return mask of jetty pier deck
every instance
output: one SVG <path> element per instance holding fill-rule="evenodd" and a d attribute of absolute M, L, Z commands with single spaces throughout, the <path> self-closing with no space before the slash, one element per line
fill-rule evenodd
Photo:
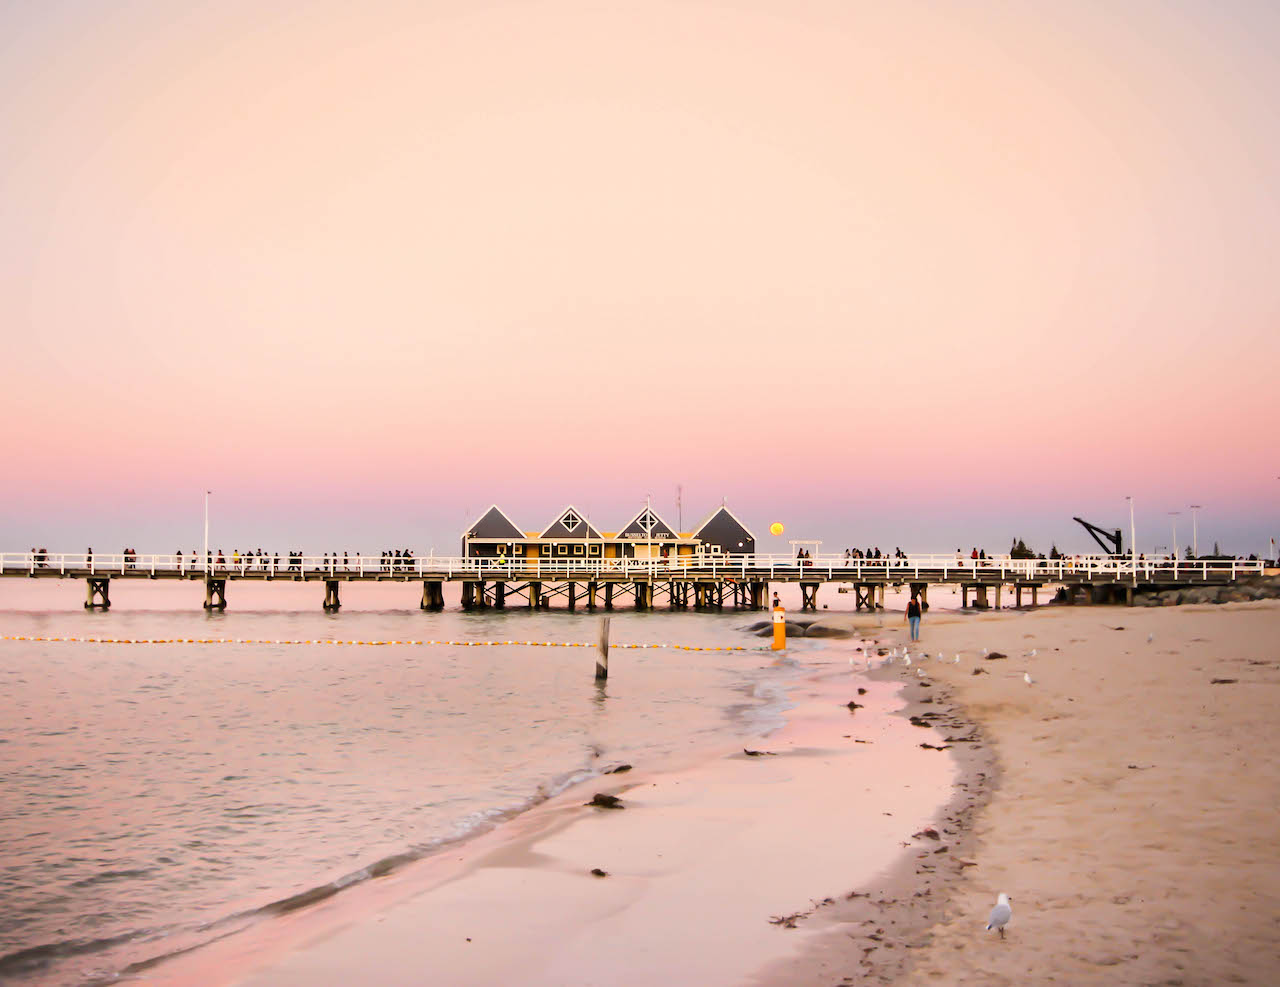
<path fill-rule="evenodd" d="M 962 607 L 999 607 L 1006 590 L 1021 607 L 1025 590 L 1035 606 L 1041 589 L 1061 586 L 1069 604 L 1082 597 L 1090 602 L 1133 601 L 1134 592 L 1224 584 L 1262 574 L 1264 562 L 1227 559 L 1130 558 L 1125 556 L 1092 555 L 1050 560 L 1001 557 L 974 560 L 950 554 L 860 560 L 828 555 L 801 560 L 790 556 L 705 554 L 644 558 L 531 559 L 499 557 L 246 556 L 237 561 L 200 560 L 197 556 L 0 552 L 0 577 L 84 580 L 87 608 L 110 608 L 110 582 L 119 579 L 200 581 L 205 585 L 205 609 L 226 609 L 228 582 L 323 582 L 325 611 L 339 611 L 342 582 L 422 582 L 421 609 L 443 609 L 445 583 L 460 583 L 464 609 L 521 605 L 542 610 L 561 598 L 569 609 L 605 607 L 629 603 L 639 609 L 652 609 L 663 599 L 672 607 L 766 609 L 772 583 L 799 583 L 803 610 L 817 610 L 819 588 L 831 584 L 855 595 L 855 609 L 882 609 L 886 587 L 906 588 L 926 601 L 929 585 L 945 585 L 961 589 Z"/>

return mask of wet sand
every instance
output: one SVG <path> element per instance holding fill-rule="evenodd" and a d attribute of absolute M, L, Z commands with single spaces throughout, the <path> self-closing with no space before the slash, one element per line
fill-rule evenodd
<path fill-rule="evenodd" d="M 921 984 L 1274 984 L 1280 965 L 1280 868 L 1275 867 L 1280 766 L 1271 751 L 1280 704 L 1280 605 L 1266 602 L 1223 606 L 1138 609 L 1107 607 L 1052 608 L 1037 612 L 926 619 L 921 648 L 962 662 L 923 662 L 935 696 L 956 704 L 997 756 L 990 783 L 954 803 L 940 842 L 949 843 L 951 864 L 928 873 L 925 855 L 869 886 L 875 904 L 817 917 L 827 930 L 800 961 L 771 969 L 768 984 L 882 982 Z M 999 891 L 1010 894 L 1014 915 L 1004 940 L 982 928 Z M 976 745 L 957 745 L 971 772 L 982 770 Z M 1006 659 L 983 660 L 982 647 L 1008 654 Z M 912 670 L 896 664 L 890 675 L 915 677 Z"/>
<path fill-rule="evenodd" d="M 900 684 L 851 675 L 847 655 L 853 645 L 841 643 L 811 677 L 796 684 L 787 727 L 752 742 L 749 748 L 717 749 L 654 770 L 643 765 L 578 786 L 474 840 L 333 899 L 138 973 L 149 983 L 314 984 L 365 981 L 380 984 L 565 984 L 744 983 L 765 966 L 798 952 L 809 937 L 803 918 L 824 896 L 868 882 L 900 856 L 902 842 L 933 821 L 956 776 L 951 758 L 919 747 L 919 730 L 891 712 L 901 707 Z M 596 792 L 617 795 L 625 807 L 617 811 L 584 805 Z M 771 662 L 768 652 L 743 658 Z"/>
<path fill-rule="evenodd" d="M 843 663 L 855 642 L 831 641 L 833 664 L 799 690 L 787 729 L 758 743 L 773 756 L 722 750 L 654 773 L 637 770 L 577 788 L 450 853 L 375 883 L 368 892 L 328 902 L 145 972 L 147 983 L 319 984 L 363 979 L 372 983 L 547 984 L 1135 983 L 1270 983 L 1280 965 L 1280 874 L 1274 866 L 1280 766 L 1270 754 L 1280 675 L 1275 643 L 1280 605 L 1268 603 L 1146 609 L 1087 607 L 927 617 L 920 649 L 949 658 L 876 669 L 869 683 Z M 1004 941 L 982 928 L 1000 891 L 1013 899 L 1014 917 Z M 597 791 L 620 795 L 625 810 L 594 809 L 581 804 Z M 905 629 L 890 612 L 879 635 L 886 647 L 905 642 Z M 870 711 L 898 704 L 900 695 L 911 703 L 875 731 Z M 1008 657 L 985 660 L 983 646 Z"/>

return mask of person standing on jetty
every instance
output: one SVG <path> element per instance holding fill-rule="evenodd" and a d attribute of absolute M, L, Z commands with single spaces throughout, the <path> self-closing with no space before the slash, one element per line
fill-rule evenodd
<path fill-rule="evenodd" d="M 912 596 L 907 606 L 906 612 L 906 616 L 910 629 L 910 641 L 917 642 L 920 638 L 920 625 L 922 613 L 922 608 L 920 600 L 916 596 Z"/>

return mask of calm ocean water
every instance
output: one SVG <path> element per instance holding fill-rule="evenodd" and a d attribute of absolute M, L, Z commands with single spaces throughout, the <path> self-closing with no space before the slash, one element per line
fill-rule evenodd
<path fill-rule="evenodd" d="M 6 708 L 0 723 L 0 982 L 93 983 L 136 963 L 208 941 L 412 861 L 511 816 L 571 784 L 620 762 L 651 765 L 665 756 L 761 732 L 779 724 L 797 667 L 761 651 L 613 650 L 607 687 L 593 682 L 593 648 L 404 646 L 124 645 L 0 641 L 0 689 Z M 80 611 L 80 583 L 42 584 L 3 579 L 0 583 L 0 635 L 402 640 L 407 639 L 593 641 L 600 616 L 559 612 L 422 613 L 413 607 L 413 585 L 345 590 L 341 615 L 322 614 L 317 587 L 232 587 L 230 611 L 206 616 L 195 586 L 113 586 L 116 607 L 107 614 Z M 614 642 L 761 646 L 764 642 L 743 629 L 764 615 L 621 611 L 611 614 Z"/>

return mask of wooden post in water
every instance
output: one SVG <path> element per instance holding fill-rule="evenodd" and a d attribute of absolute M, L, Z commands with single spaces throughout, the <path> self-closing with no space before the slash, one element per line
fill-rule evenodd
<path fill-rule="evenodd" d="M 109 589 L 110 578 L 91 578 L 86 579 L 87 587 L 87 599 L 84 605 L 85 609 L 92 609 L 99 608 L 105 611 L 110 608 Z"/>
<path fill-rule="evenodd" d="M 606 681 L 608 676 L 608 662 L 609 646 L 610 618 L 606 616 L 601 618 L 599 648 L 599 653 L 596 660 L 595 673 L 595 681 Z"/>

